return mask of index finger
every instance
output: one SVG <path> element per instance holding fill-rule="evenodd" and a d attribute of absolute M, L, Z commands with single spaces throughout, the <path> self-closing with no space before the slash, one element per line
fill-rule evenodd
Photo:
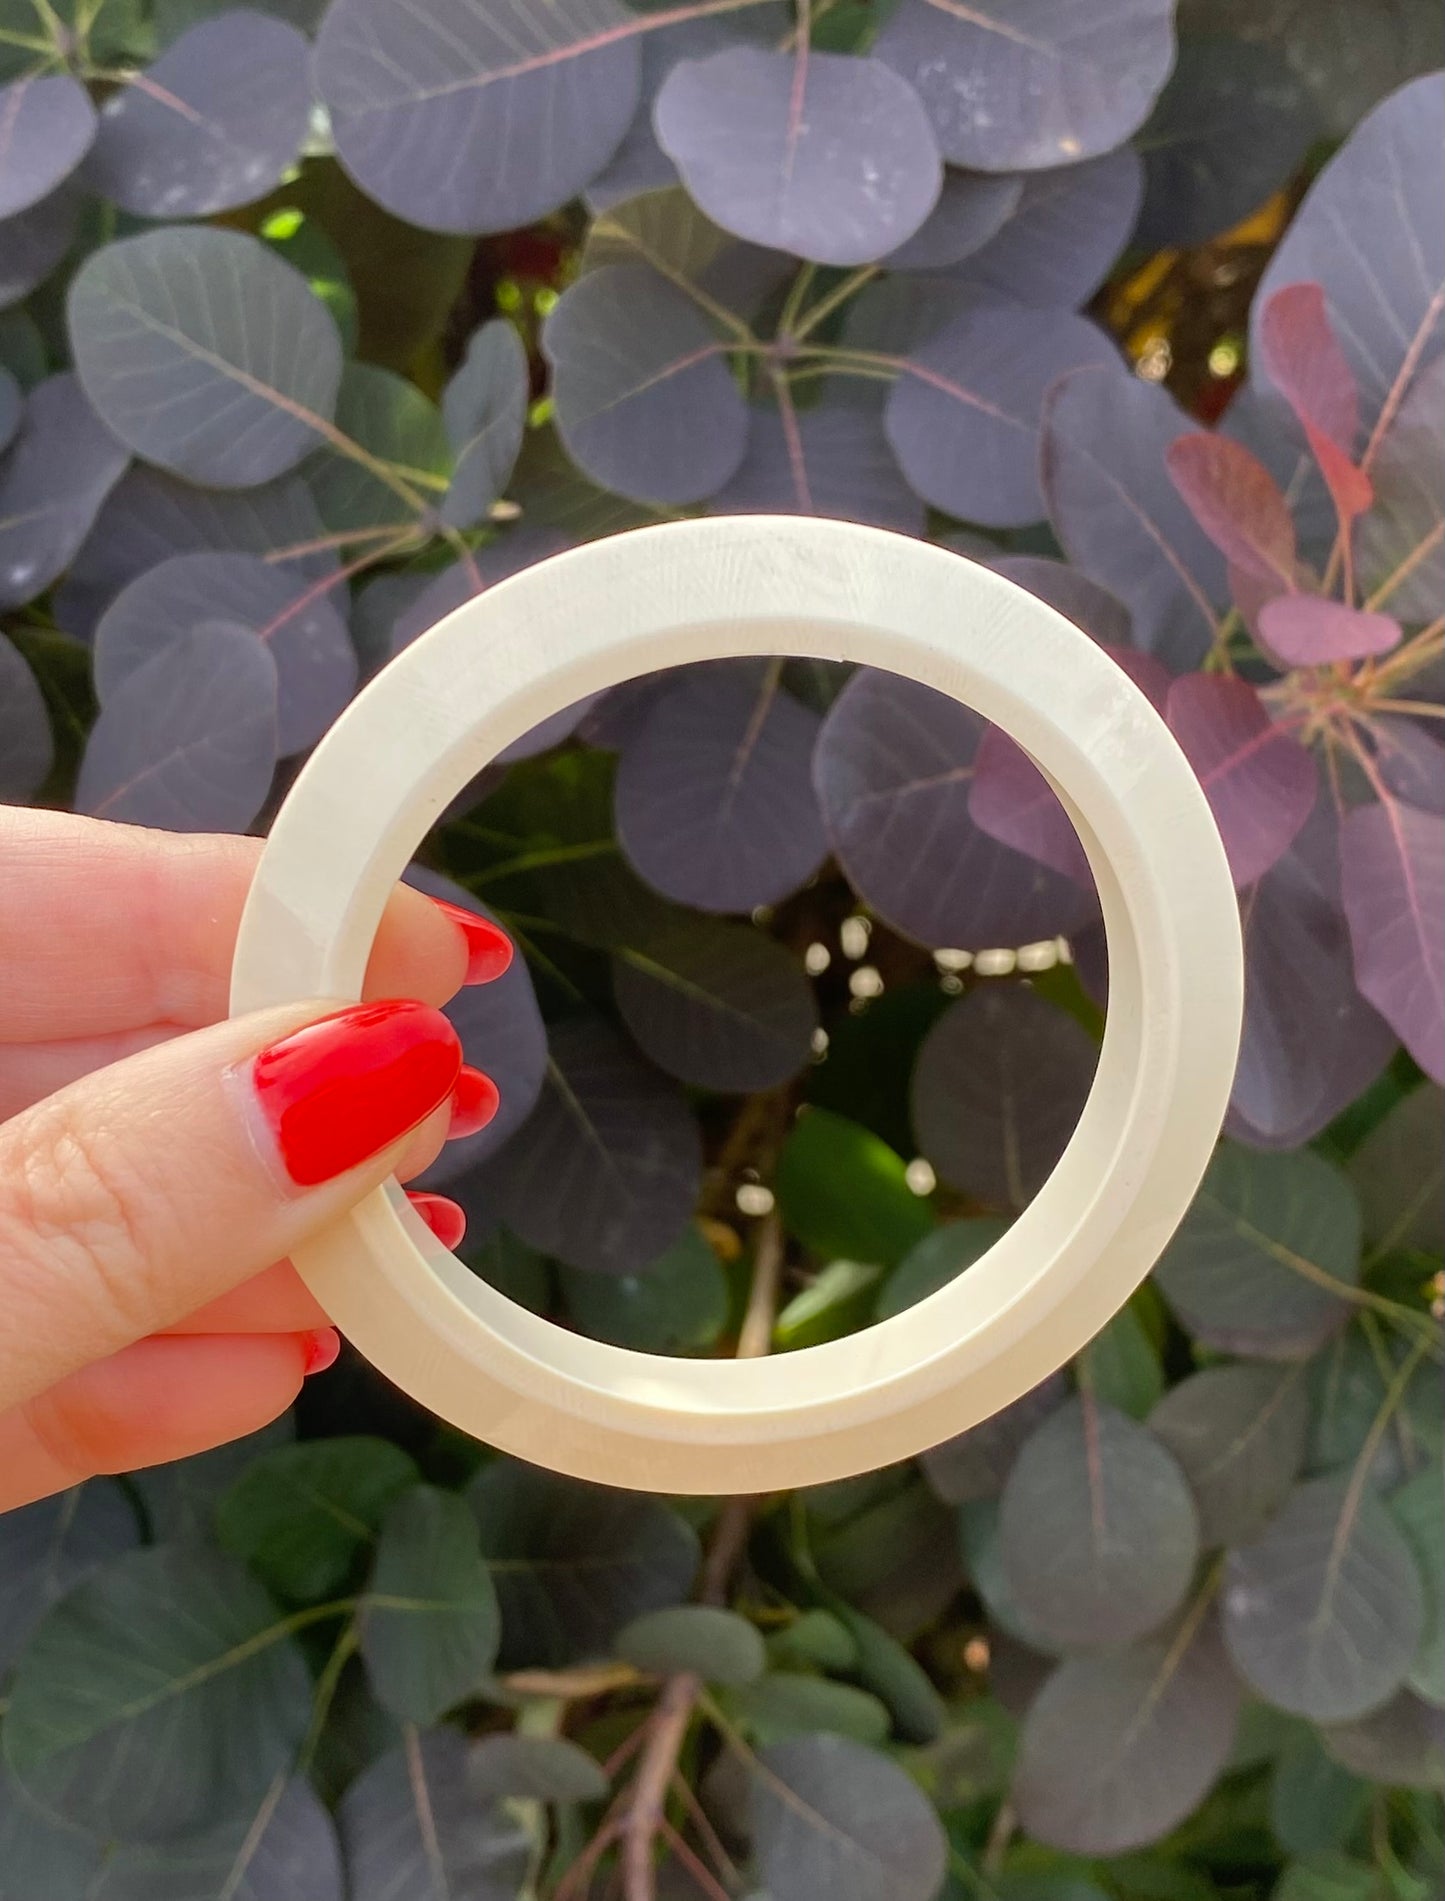
<path fill-rule="evenodd" d="M 0 807 L 0 1041 L 23 1042 L 103 1036 L 163 1023 L 186 1030 L 220 1020 L 227 1014 L 230 966 L 239 920 L 261 847 L 258 838 L 171 834 L 49 811 Z M 459 990 L 468 971 L 469 943 L 455 919 L 422 894 L 399 886 L 382 918 L 367 975 L 366 996 L 407 996 L 436 1006 Z"/>

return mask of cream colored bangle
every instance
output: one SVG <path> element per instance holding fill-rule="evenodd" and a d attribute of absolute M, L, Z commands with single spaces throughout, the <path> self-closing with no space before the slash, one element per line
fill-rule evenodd
<path fill-rule="evenodd" d="M 454 1425 L 528 1461 L 591 1480 L 663 1493 L 754 1493 L 832 1480 L 915 1454 L 995 1414 L 1080 1350 L 1145 1277 L 1189 1205 L 1217 1137 L 1233 1078 L 1241 1017 L 1242 955 L 1237 905 L 1218 832 L 1196 777 L 1150 703 L 1088 636 L 1014 584 L 942 548 L 876 529 L 803 517 L 731 517 L 658 525 L 592 543 L 529 568 L 464 605 L 409 647 L 364 690 L 314 752 L 273 825 L 242 920 L 231 989 L 235 1013 L 305 997 L 358 997 L 379 915 L 415 849 L 457 791 L 511 742 L 580 698 L 655 669 L 742 655 L 802 655 L 886 668 L 960 699 L 1009 732 L 1048 776 L 1080 834 L 1097 881 L 1108 937 L 1111 997 L 1096 1081 L 1066 1153 L 1032 1203 L 983 1259 L 919 1305 L 846 1339 L 763 1360 L 681 1359 L 636 1353 L 574 1335 L 515 1305 L 442 1249 L 391 1182 L 296 1254 L 297 1269 L 348 1338 L 391 1380 Z"/>

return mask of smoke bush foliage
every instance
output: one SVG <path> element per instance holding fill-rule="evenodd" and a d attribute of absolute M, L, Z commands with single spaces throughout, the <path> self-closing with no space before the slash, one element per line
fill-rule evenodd
<path fill-rule="evenodd" d="M 1439 1322 L 1442 1023 L 1445 299 L 1439 10 L 1409 1 L 1110 0 L 544 0 L 0 1 L 0 794 L 178 830 L 263 826 L 296 766 L 367 675 L 449 609 L 533 560 L 625 526 L 694 511 L 825 512 L 941 540 L 1051 601 L 1106 647 L 1159 707 L 1207 790 L 1238 882 L 1249 964 L 1246 1031 L 1226 1140 L 1155 1277 L 1079 1359 L 1003 1415 L 904 1469 L 723 1512 L 574 1486 L 458 1441 L 348 1361 L 259 1439 L 0 1519 L 0 1896 L 6 1901 L 406 1901 L 754 1896 L 774 1901 L 1422 1899 L 1442 1881 L 1445 1681 Z M 454 1006 L 464 1041 L 501 1083 L 503 1113 L 433 1171 L 472 1216 L 466 1259 L 516 1299 L 599 1337 L 665 1353 L 733 1352 L 749 1288 L 783 1265 L 776 1351 L 885 1319 L 977 1260 L 1054 1166 L 1091 1082 L 1107 977 L 1095 890 L 1077 839 L 1027 757 L 965 709 L 881 673 L 743 661 L 636 681 L 546 724 L 462 795 L 413 875 L 504 920 L 525 953 L 505 981 Z M 1253 298 L 1246 381 L 1216 427 L 1200 427 L 1082 310 L 1123 253 L 1213 240 L 1291 179 L 1318 168 Z"/>

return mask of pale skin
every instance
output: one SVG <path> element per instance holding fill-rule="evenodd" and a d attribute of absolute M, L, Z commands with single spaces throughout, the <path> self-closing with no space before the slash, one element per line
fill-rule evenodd
<path fill-rule="evenodd" d="M 174 836 L 59 814 L 0 807 L 0 1512 L 96 1476 L 172 1460 L 255 1431 L 296 1399 L 312 1344 L 329 1322 L 286 1259 L 290 1250 L 392 1174 L 415 1175 L 440 1151 L 448 1121 L 445 1107 L 368 1163 L 302 1193 L 289 1186 L 247 1128 L 225 1077 L 278 1037 L 337 1008 L 338 1000 L 320 999 L 227 1021 L 227 988 L 236 930 L 260 841 L 232 837 Z M 399 887 L 377 933 L 365 995 L 444 1003 L 463 984 L 467 953 L 460 934 L 427 899 Z"/>

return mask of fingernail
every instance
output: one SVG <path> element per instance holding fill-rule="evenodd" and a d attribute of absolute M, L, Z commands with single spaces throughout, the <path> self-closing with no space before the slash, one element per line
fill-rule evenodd
<path fill-rule="evenodd" d="M 433 903 L 461 930 L 466 943 L 468 962 L 464 983 L 469 986 L 484 984 L 498 978 L 508 969 L 513 957 L 513 945 L 505 933 L 488 919 L 440 899 L 432 899 Z"/>
<path fill-rule="evenodd" d="M 446 1249 L 454 1250 L 464 1238 L 466 1227 L 466 1213 L 457 1203 L 443 1196 L 418 1191 L 408 1193 L 407 1198 L 419 1216 Z"/>
<path fill-rule="evenodd" d="M 339 1355 L 341 1342 L 335 1329 L 327 1328 L 309 1332 L 301 1336 L 304 1349 L 303 1374 L 306 1378 L 325 1370 L 335 1362 Z"/>
<path fill-rule="evenodd" d="M 487 1126 L 496 1114 L 500 1101 L 498 1089 L 490 1077 L 472 1066 L 462 1065 L 452 1096 L 451 1118 L 447 1134 L 448 1141 L 476 1134 Z"/>
<path fill-rule="evenodd" d="M 250 1085 L 290 1181 L 303 1188 L 330 1180 L 391 1146 L 451 1096 L 461 1068 L 461 1049 L 455 1030 L 441 1012 L 409 999 L 361 1004 L 306 1026 L 263 1050 L 250 1064 Z"/>

